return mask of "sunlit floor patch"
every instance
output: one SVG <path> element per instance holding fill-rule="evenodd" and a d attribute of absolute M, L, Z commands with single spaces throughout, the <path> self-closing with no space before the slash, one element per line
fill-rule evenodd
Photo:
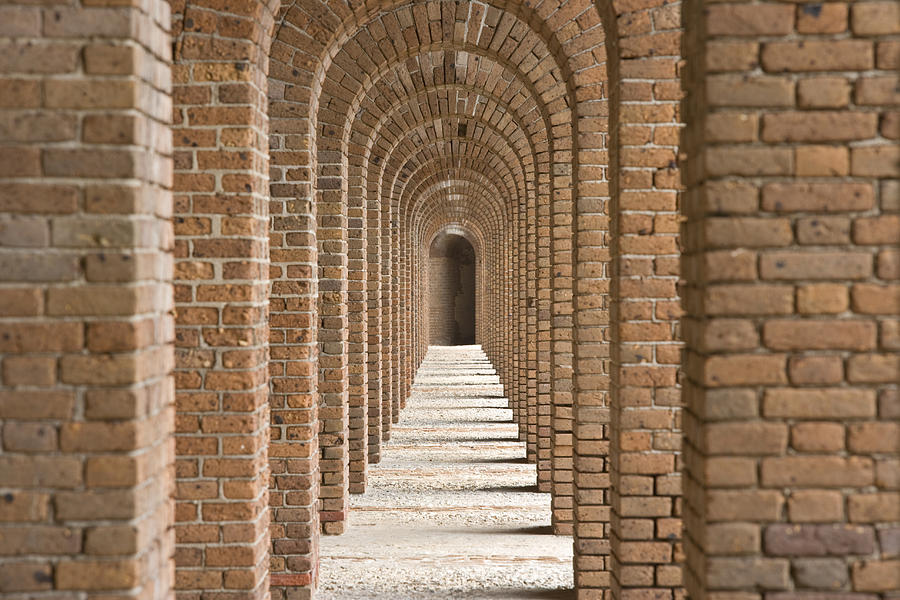
<path fill-rule="evenodd" d="M 526 463 L 524 444 L 520 442 L 496 374 L 478 346 L 432 347 L 420 370 L 409 399 L 379 465 L 370 465 L 368 493 L 353 497 L 347 534 L 322 537 L 319 599 L 330 600 L 392 599 L 397 600 L 481 599 L 486 600 L 559 600 L 572 598 L 572 539 L 550 534 L 550 496 L 535 491 L 535 465 Z"/>

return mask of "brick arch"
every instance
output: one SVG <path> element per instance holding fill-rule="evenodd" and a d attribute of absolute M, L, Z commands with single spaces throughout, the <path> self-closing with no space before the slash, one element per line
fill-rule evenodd
<path fill-rule="evenodd" d="M 471 182 L 466 182 L 454 197 L 464 196 L 467 200 L 461 207 L 452 206 L 448 196 L 443 202 L 426 201 L 416 202 L 419 214 L 416 218 L 419 224 L 416 229 L 421 232 L 418 236 L 424 241 L 416 246 L 421 250 L 428 247 L 427 241 L 432 237 L 431 231 L 447 222 L 460 223 L 464 226 L 469 223 L 484 232 L 482 237 L 486 239 L 490 238 L 492 243 L 482 242 L 484 258 L 482 265 L 480 287 L 484 287 L 497 276 L 489 277 L 485 269 L 496 260 L 497 253 L 496 248 L 498 241 L 506 237 L 503 232 L 504 219 L 495 212 L 492 219 L 487 220 L 483 207 L 495 196 L 482 189 L 479 193 L 479 185 L 473 191 Z M 494 333 L 488 330 L 492 323 L 488 316 L 495 298 L 487 293 L 487 298 L 479 300 L 482 311 L 482 323 L 480 329 L 486 351 L 493 352 L 493 343 Z M 425 278 L 420 270 L 411 275 L 421 281 Z M 418 309 L 422 315 L 424 309 L 420 302 Z M 426 349 L 423 343 L 421 351 Z M 437 193 L 446 192 L 440 189 Z"/>
<path fill-rule="evenodd" d="M 342 145 L 338 148 L 337 133 L 341 129 L 347 131 L 345 124 L 350 119 L 346 110 L 341 114 L 340 107 L 348 103 L 341 98 L 345 93 L 337 87 L 355 79 L 345 72 L 348 64 L 342 60 L 344 46 L 350 46 L 349 40 L 340 50 L 332 55 L 333 60 L 322 70 L 320 90 L 313 86 L 314 95 L 311 103 L 313 128 L 322 132 L 316 141 L 318 155 L 319 185 L 343 185 L 344 178 L 332 177 L 346 169 L 346 154 Z M 345 333 L 340 318 L 328 320 L 335 328 L 323 327 L 318 333 L 319 338 L 326 341 L 335 354 L 320 358 L 320 392 L 327 386 L 329 395 L 321 397 L 320 404 L 329 408 L 329 415 L 336 420 L 334 425 L 324 422 L 325 430 L 339 432 L 322 438 L 322 455 L 333 449 L 335 454 L 328 463 L 329 471 L 323 470 L 323 477 L 334 480 L 335 489 L 344 490 L 350 464 L 343 458 L 349 440 L 340 432 L 344 427 L 340 424 L 346 417 L 344 409 L 344 379 L 338 374 L 346 368 Z M 330 215 L 319 219 L 320 229 L 326 220 L 335 227 L 320 231 L 320 238 L 327 237 L 333 241 L 319 243 L 322 251 L 326 243 L 339 252 L 345 233 L 342 220 L 344 189 L 332 191 L 319 190 L 320 200 L 332 200 L 322 207 Z M 342 311 L 346 305 L 343 295 L 344 279 L 339 257 L 330 251 L 328 258 L 320 258 L 320 278 L 330 272 L 334 278 L 321 284 L 337 289 L 323 297 L 321 309 L 325 313 Z M 405 355 L 397 356 L 392 374 L 392 395 L 396 392 L 402 405 L 408 392 L 412 366 Z M 331 498 L 330 490 L 323 490 L 323 495 L 330 497 L 322 501 L 323 514 L 328 514 L 327 521 L 337 521 L 325 527 L 338 533 L 345 513 L 346 491 L 338 497 Z M 399 344 L 392 344 L 392 352 L 405 352 L 407 331 L 402 327 L 396 336 Z M 367 452 L 357 452 L 357 470 L 364 472 Z M 357 432 L 357 443 L 364 445 L 368 437 L 359 434 L 361 427 L 352 428 Z M 322 269 L 322 260 L 337 261 L 331 268 Z M 357 407 L 362 412 L 365 399 L 361 398 Z M 390 19 L 392 15 L 383 13 L 377 19 Z M 387 65 L 397 58 L 385 57 Z M 416 44 L 412 44 L 409 51 L 417 52 Z M 324 360 L 334 365 L 322 367 Z M 329 173 L 331 177 L 321 178 L 324 173 Z M 320 344 L 320 352 L 327 346 Z"/>
<path fill-rule="evenodd" d="M 421 164 L 417 166 L 417 169 L 427 173 L 428 161 L 439 161 L 444 160 L 440 152 L 435 147 L 429 147 L 429 152 L 420 158 Z M 407 228 L 401 226 L 400 231 L 400 241 L 407 250 L 401 256 L 401 267 L 405 269 L 408 265 L 410 248 Z M 401 290 L 405 293 L 408 293 L 408 285 Z M 405 165 L 405 159 L 401 159 L 397 162 Z M 411 175 L 410 180 L 414 180 L 415 171 Z M 407 302 L 410 300 L 404 295 L 403 300 Z M 398 210 L 402 210 L 402 197 L 400 198 L 401 205 Z M 484 171 L 484 165 L 479 168 Z M 508 190 L 510 186 L 508 182 L 507 186 Z M 407 303 L 404 307 L 409 308 Z M 409 150 L 414 151 L 414 147 Z M 520 178 L 515 181 L 521 181 Z M 481 148 L 486 151 L 484 147 Z"/>
<path fill-rule="evenodd" d="M 427 213 L 420 218 L 420 229 L 423 240 L 430 240 L 438 229 L 443 228 L 449 223 L 464 227 L 470 227 L 479 232 L 480 244 L 476 248 L 481 258 L 477 273 L 479 289 L 484 290 L 477 300 L 482 320 L 479 326 L 478 334 L 486 351 L 492 351 L 495 333 L 490 331 L 491 321 L 490 316 L 496 305 L 496 295 L 491 293 L 492 283 L 498 278 L 495 272 L 499 270 L 494 266 L 497 262 L 497 242 L 504 237 L 500 228 L 501 222 L 495 219 L 493 223 L 485 220 L 480 201 L 476 200 L 466 203 L 470 208 L 463 213 L 457 209 L 450 212 L 448 202 L 440 203 L 431 202 L 419 204 Z M 421 282 L 425 281 L 426 275 L 419 269 L 411 276 Z M 424 302 L 420 301 L 418 308 L 420 316 L 426 314 Z M 418 247 L 423 250 L 429 246 L 426 241 Z M 426 341 L 420 350 L 425 350 Z"/>
<path fill-rule="evenodd" d="M 448 200 L 436 201 L 420 200 L 419 197 L 431 194 L 444 194 L 449 200 L 451 186 L 437 184 L 425 185 L 432 181 L 448 181 L 460 176 L 460 172 L 456 165 L 450 164 L 439 170 L 431 169 L 432 175 L 422 182 L 425 189 L 422 195 L 417 194 L 417 198 L 409 214 L 410 227 L 414 232 L 411 236 L 414 240 L 418 234 L 414 233 L 428 223 L 428 215 L 443 211 L 447 213 L 451 204 Z M 508 206 L 497 201 L 499 194 L 491 190 L 494 182 L 477 171 L 471 171 L 451 187 L 456 192 L 470 190 L 466 196 L 478 198 L 475 205 L 479 207 L 475 215 L 484 214 L 484 207 L 492 207 L 492 218 L 488 223 L 493 223 L 491 229 L 495 238 L 500 235 L 507 218 L 503 216 Z M 446 214 L 445 219 L 454 219 L 454 214 Z M 414 243 L 410 245 L 421 249 L 421 244 Z M 453 197 L 459 197 L 460 193 L 454 193 Z M 417 220 L 420 225 L 415 227 Z"/>
<path fill-rule="evenodd" d="M 559 289 L 543 299 L 549 315 L 551 305 L 564 316 L 554 320 L 549 343 L 555 339 L 562 350 L 551 355 L 554 362 L 553 379 L 554 389 L 547 395 L 548 404 L 552 394 L 554 411 L 558 405 L 563 407 L 555 417 L 558 424 L 552 430 L 562 432 L 562 436 L 554 440 L 562 450 L 558 455 L 560 485 L 554 487 L 555 518 L 558 524 L 572 518 L 572 491 L 565 474 L 571 467 L 571 454 L 565 451 L 567 431 L 571 429 L 571 410 L 564 407 L 572 405 L 571 379 L 571 350 L 567 353 L 565 346 L 571 347 L 571 286 L 572 278 L 571 253 L 572 249 L 570 217 L 574 207 L 572 153 L 575 131 L 571 124 L 571 107 L 575 104 L 569 69 L 562 49 L 571 42 L 570 32 L 565 33 L 567 44 L 559 44 L 551 30 L 560 27 L 581 10 L 574 5 L 554 16 L 547 13 L 551 27 L 537 18 L 518 23 L 512 17 L 492 12 L 495 8 L 487 8 L 486 22 L 490 24 L 496 15 L 499 30 L 503 36 L 511 31 L 514 37 L 540 30 L 537 41 L 549 39 L 548 51 L 532 63 L 542 76 L 534 82 L 544 102 L 554 116 L 550 175 L 543 193 L 555 199 L 546 218 L 553 237 L 551 257 L 556 267 L 554 274 Z M 326 75 L 342 44 L 336 44 L 319 55 L 327 57 L 318 64 L 312 55 L 298 56 L 296 68 L 285 69 L 286 63 L 279 61 L 286 56 L 283 45 L 277 40 L 273 44 L 273 72 L 284 81 L 308 82 L 313 94 L 305 109 L 301 95 L 296 95 L 297 89 L 275 89 L 273 107 L 273 128 L 277 125 L 279 129 L 274 141 L 277 147 L 286 149 L 286 143 L 302 149 L 298 152 L 284 152 L 278 159 L 293 160 L 292 153 L 304 160 L 302 165 L 277 165 L 277 175 L 296 177 L 299 183 L 291 183 L 282 178 L 272 191 L 308 198 L 300 202 L 293 200 L 294 207 L 305 212 L 293 214 L 282 221 L 286 226 L 291 220 L 296 224 L 299 218 L 309 220 L 312 203 L 308 201 L 311 190 L 310 167 L 322 170 L 309 155 L 304 159 L 305 148 L 313 148 L 315 119 L 320 107 L 318 96 L 324 85 Z M 282 11 L 286 23 L 279 31 L 278 37 L 285 40 L 292 37 L 309 41 L 305 46 L 318 52 L 327 45 L 328 32 L 341 31 L 342 17 L 353 24 L 347 27 L 347 35 L 352 35 L 362 21 L 347 14 L 328 20 L 329 8 L 317 13 L 315 19 L 306 19 L 296 5 Z M 520 324 L 527 324 L 527 312 L 524 301 L 529 255 L 524 243 L 525 231 L 520 229 L 511 247 L 516 253 L 517 282 L 522 291 L 509 300 Z M 537 382 L 529 386 L 525 366 L 536 357 L 513 352 L 515 344 L 509 342 L 506 351 L 512 358 L 506 374 L 507 388 L 515 391 L 537 389 Z M 298 38 L 290 20 L 301 23 L 313 37 Z M 512 9 L 518 14 L 538 15 L 529 8 L 513 4 Z M 521 349 L 527 329 L 520 327 L 517 342 Z M 273 269 L 276 274 L 283 277 L 286 269 Z M 391 385 L 399 388 L 399 372 Z M 286 206 L 279 200 L 272 204 L 277 208 Z M 388 303 L 392 311 L 399 296 Z M 311 25 L 316 20 L 329 26 Z M 403 367 L 408 371 L 410 362 L 405 360 Z M 400 366 L 399 356 L 391 363 Z M 476 5 L 473 10 L 481 10 L 484 6 Z M 550 461 L 545 454 L 545 465 Z M 306 118 L 304 111 L 313 116 Z M 302 183 L 304 176 L 309 183 Z M 531 254 L 537 255 L 537 248 Z"/>
<path fill-rule="evenodd" d="M 450 231 L 468 240 L 475 252 L 475 328 L 476 343 L 484 343 L 485 327 L 483 321 L 487 316 L 483 309 L 486 304 L 487 290 L 487 249 L 484 244 L 483 234 L 477 229 L 481 226 L 467 219 L 469 218 L 455 219 L 448 216 L 431 224 L 424 239 L 435 239 L 443 231 Z M 428 298 L 430 291 L 428 282 L 430 276 L 427 268 L 428 262 L 424 252 L 422 252 L 422 259 L 412 277 L 420 294 L 415 309 L 416 327 L 422 331 L 419 347 L 422 351 L 426 348 L 430 337 Z M 422 244 L 422 251 L 430 247 L 430 243 L 426 242 Z"/>
<path fill-rule="evenodd" d="M 405 137 L 400 140 L 409 139 L 409 136 L 420 135 L 427 138 L 437 136 L 428 134 L 429 128 L 434 129 L 434 124 L 443 122 L 447 119 L 456 119 L 456 115 L 449 115 L 440 119 L 433 119 L 429 122 L 416 124 L 412 129 L 404 132 Z M 351 440 L 360 438 L 365 435 L 365 428 L 366 414 L 358 414 L 356 419 L 352 419 L 350 424 Z M 351 457 L 351 471 L 354 470 L 353 460 L 357 461 L 355 472 L 364 472 L 366 458 L 366 453 L 357 450 L 356 456 Z M 398 403 L 408 391 L 409 380 L 411 376 L 411 372 L 415 365 L 410 362 L 404 368 L 408 371 L 404 376 L 404 382 L 399 392 Z M 388 155 L 397 158 L 396 166 L 405 166 L 405 155 L 395 150 L 402 143 L 398 141 L 397 146 L 387 151 Z M 490 137 L 494 139 L 494 143 L 489 145 L 485 142 L 480 142 L 484 148 L 496 148 L 502 141 L 498 132 L 491 132 Z M 477 134 L 477 130 L 474 124 L 478 122 L 473 119 L 463 119 L 472 130 L 473 134 Z M 384 162 L 385 176 L 392 171 L 392 164 L 389 160 Z M 422 148 L 414 140 L 407 143 L 407 147 L 414 150 Z M 400 176 L 401 168 L 393 169 L 396 178 Z M 482 150 L 481 155 L 487 157 L 488 150 Z M 401 239 L 405 231 L 401 230 Z M 403 244 L 404 240 L 402 238 L 399 243 Z M 410 335 L 407 331 L 403 335 Z M 456 123 L 452 128 L 456 129 Z"/>
<path fill-rule="evenodd" d="M 423 239 L 422 250 L 430 248 L 434 240 L 443 232 L 451 232 L 462 237 L 468 241 L 474 250 L 475 254 L 475 287 L 476 291 L 475 302 L 475 343 L 484 344 L 484 324 L 482 320 L 486 318 L 483 308 L 485 304 L 486 288 L 486 250 L 484 236 L 477 225 L 464 219 L 460 220 L 446 218 L 432 224 Z M 430 292 L 428 281 L 428 274 L 419 269 L 413 278 L 417 283 L 416 287 L 420 292 L 420 299 L 417 305 L 417 328 L 422 331 L 422 338 L 417 347 L 420 352 L 424 352 L 430 338 L 430 332 L 428 306 L 428 296 Z M 428 265 L 427 261 L 423 260 L 421 265 Z"/>
<path fill-rule="evenodd" d="M 566 242 L 567 235 L 563 231 L 559 235 L 560 240 L 558 244 L 561 248 L 553 254 L 563 260 L 562 270 L 568 270 L 572 267 L 567 266 L 569 260 L 566 254 L 571 252 L 571 244 Z M 550 105 L 557 111 L 563 111 L 559 114 L 564 114 L 566 110 L 564 106 L 573 104 L 570 102 L 566 102 L 561 100 L 566 93 L 562 92 L 555 95 L 546 96 L 545 99 L 550 101 Z M 571 329 L 571 321 L 559 328 L 560 333 L 556 335 L 564 344 L 570 336 L 564 332 Z M 556 381 L 565 381 L 568 377 L 565 364 L 561 368 L 554 373 Z M 569 294 L 565 291 L 565 285 L 560 293 L 560 302 L 558 303 L 564 307 L 570 301 L 568 298 Z M 571 202 L 571 195 L 569 195 L 559 206 L 559 213 L 565 213 L 566 209 L 565 202 Z M 561 391 L 564 400 L 568 397 L 569 404 L 571 404 L 571 393 L 565 389 Z M 571 514 L 571 511 L 564 509 L 556 513 L 563 514 L 567 513 Z M 566 135 L 566 127 L 560 127 L 557 129 Z M 564 78 L 561 76 L 555 76 L 551 79 L 558 81 Z M 571 143 L 564 143 L 561 147 L 571 147 Z M 560 47 L 551 42 L 551 48 L 555 49 Z M 565 500 L 560 503 L 565 506 Z M 563 68 L 563 74 L 567 70 Z M 563 159 L 560 163 L 566 163 Z M 563 193 L 561 197 L 567 197 Z M 564 458 L 562 460 L 571 460 Z M 569 490 L 567 493 L 571 493 Z M 568 243 L 568 248 L 566 247 Z"/>
<path fill-rule="evenodd" d="M 511 113 L 512 107 L 500 98 L 483 92 L 472 86 L 465 86 L 458 84 L 446 84 L 429 88 L 425 90 L 420 90 L 408 100 L 401 101 L 399 97 L 396 102 L 390 106 L 390 111 L 381 114 L 377 122 L 371 125 L 365 123 L 367 119 L 376 112 L 372 109 L 365 111 L 363 118 L 353 120 L 353 131 L 350 135 L 351 140 L 358 136 L 361 140 L 365 140 L 365 156 L 354 153 L 354 143 L 349 146 L 350 154 L 349 158 L 350 166 L 351 187 L 354 174 L 354 168 L 356 168 L 360 178 L 365 179 L 363 174 L 362 167 L 367 162 L 382 160 L 380 156 L 372 157 L 372 146 L 383 138 L 374 134 L 382 127 L 387 119 L 407 103 L 412 103 L 416 99 L 423 98 L 434 93 L 451 95 L 455 92 L 458 99 L 463 92 L 470 97 L 477 93 L 479 99 L 487 98 L 487 102 L 476 106 L 476 116 L 484 116 L 497 114 L 500 110 Z M 529 106 L 527 100 L 521 100 L 515 108 L 516 120 L 520 128 L 524 129 L 522 122 L 524 118 L 522 105 L 528 112 L 536 112 L 533 107 Z M 546 139 L 546 133 L 534 130 L 538 121 L 534 120 L 531 127 L 532 132 L 529 139 L 538 138 L 538 147 L 546 146 L 540 139 Z M 369 439 L 370 445 L 370 456 L 373 449 L 377 455 L 381 435 L 370 435 Z M 543 154 L 538 154 L 538 172 L 547 173 L 548 166 Z M 371 193 L 369 203 L 371 207 L 380 206 L 380 196 Z M 377 328 L 381 324 L 370 316 L 370 324 Z M 376 406 L 373 412 L 379 412 L 380 404 L 370 401 L 370 406 Z M 385 431 L 389 431 L 389 419 L 385 419 Z M 501 90 L 505 97 L 510 95 L 509 90 Z M 373 380 L 380 384 L 381 378 L 377 377 Z M 516 95 L 508 102 L 514 102 L 518 96 Z M 354 162 L 359 162 L 361 166 L 354 167 Z M 379 390 L 373 390 L 374 385 L 370 385 L 370 392 Z M 545 127 L 549 126 L 545 117 L 544 122 Z M 350 112 L 357 114 L 352 106 Z M 482 110 L 477 110 L 478 106 L 484 106 Z M 386 403 L 390 403 L 390 398 L 386 398 Z M 501 93 L 500 89 L 495 93 Z M 380 302 L 380 290 L 378 296 Z M 381 285 L 380 280 L 376 283 Z M 465 90 L 465 92 L 458 91 Z"/>

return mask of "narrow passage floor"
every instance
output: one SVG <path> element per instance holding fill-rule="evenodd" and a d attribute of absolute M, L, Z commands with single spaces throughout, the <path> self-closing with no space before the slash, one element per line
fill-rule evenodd
<path fill-rule="evenodd" d="M 382 599 L 560 599 L 572 597 L 572 538 L 552 535 L 550 527 L 550 495 L 536 492 L 535 465 L 528 464 L 497 375 L 479 346 L 433 346 L 416 376 L 412 392 L 379 465 L 371 465 L 368 492 L 352 498 L 349 529 L 344 535 L 322 537 L 319 599 L 335 600 Z"/>

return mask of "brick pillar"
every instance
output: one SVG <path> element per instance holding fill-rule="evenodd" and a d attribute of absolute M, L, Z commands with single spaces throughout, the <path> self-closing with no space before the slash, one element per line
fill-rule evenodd
<path fill-rule="evenodd" d="M 573 405 L 572 382 L 573 353 L 572 334 L 572 283 L 572 217 L 573 209 L 571 164 L 559 162 L 552 165 L 553 187 L 553 200 L 551 210 L 551 279 L 553 287 L 551 311 L 551 365 L 552 471 L 553 480 L 552 515 L 554 533 L 570 535 L 573 531 L 573 493 Z"/>
<path fill-rule="evenodd" d="M 294 70 L 272 59 L 268 109 L 271 116 L 270 147 L 270 267 L 271 291 L 269 316 L 270 386 L 270 496 L 272 556 L 270 563 L 273 600 L 297 600 L 309 595 L 317 580 L 319 524 L 318 511 L 319 467 L 317 371 L 317 287 L 315 267 L 317 261 L 316 204 L 312 196 L 312 176 L 316 157 L 309 150 L 312 136 L 307 122 L 295 116 L 292 87 L 276 81 Z"/>
<path fill-rule="evenodd" d="M 319 293 L 319 327 L 318 331 L 320 424 L 319 432 L 321 485 L 319 493 L 320 517 L 325 534 L 339 534 L 344 531 L 349 499 L 349 409 L 347 351 L 348 336 L 347 277 L 347 193 L 346 164 L 340 152 L 341 141 L 328 137 L 317 139 L 319 157 L 316 185 Z"/>
<path fill-rule="evenodd" d="M 382 236 L 381 199 L 376 195 L 370 194 L 367 200 L 367 279 L 368 345 L 368 433 L 369 463 L 380 463 L 381 455 L 383 426 L 382 403 L 382 396 L 384 392 L 384 384 L 382 380 L 383 348 L 382 330 L 383 326 L 382 281 Z"/>
<path fill-rule="evenodd" d="M 163 1 L 134 6 L 81 2 L 47 8 L 15 3 L 0 7 L 0 209 L 0 557 L 0 596 L 25 598 L 128 597 L 163 600 L 172 598 L 173 403 L 171 173 L 169 8 Z"/>
<path fill-rule="evenodd" d="M 391 336 L 390 350 L 391 358 L 391 423 L 397 423 L 399 419 L 401 404 L 404 400 L 401 395 L 401 335 L 400 324 L 401 318 L 400 295 L 402 271 L 402 258 L 400 241 L 399 237 L 400 215 L 396 214 L 392 216 L 390 234 L 393 262 L 390 290 Z"/>
<path fill-rule="evenodd" d="M 272 12 L 263 5 L 250 3 L 234 10 L 243 14 L 226 16 L 202 7 L 191 7 L 173 17 L 176 40 L 174 136 L 175 143 L 176 323 L 176 369 L 177 398 L 176 581 L 180 597 L 193 600 L 212 593 L 258 600 L 269 597 L 268 441 L 269 437 L 267 287 L 269 260 L 268 235 L 268 128 L 265 99 L 268 34 L 273 22 Z"/>
<path fill-rule="evenodd" d="M 382 392 L 381 404 L 382 408 L 382 441 L 388 441 L 390 437 L 391 426 L 393 422 L 393 403 L 392 399 L 393 379 L 392 364 L 393 360 L 392 345 L 394 341 L 392 325 L 393 319 L 391 296 L 392 279 L 394 270 L 394 250 L 392 241 L 391 212 L 391 203 L 386 199 L 382 202 L 381 211 L 381 233 L 382 311 L 382 366 L 381 370 Z"/>
<path fill-rule="evenodd" d="M 550 241 L 551 237 L 550 222 L 551 200 L 548 191 L 549 183 L 541 180 L 537 199 L 536 262 L 536 300 L 537 306 L 536 321 L 538 417 L 538 450 L 537 471 L 539 491 L 553 493 L 552 440 L 553 432 L 551 394 L 551 371 L 547 367 L 551 362 L 551 311 L 552 299 Z"/>
<path fill-rule="evenodd" d="M 537 216 L 536 199 L 533 192 L 529 195 L 522 241 L 525 248 L 525 268 L 523 285 L 525 314 L 525 332 L 526 372 L 529 424 L 529 447 L 531 447 L 535 463 L 538 463 L 539 447 L 539 417 L 537 379 L 538 366 L 537 361 Z"/>
<path fill-rule="evenodd" d="M 694 161 L 687 162 L 683 270 L 686 279 L 684 333 L 686 342 L 685 481 L 686 585 L 691 598 L 740 598 L 847 597 L 888 598 L 900 590 L 898 460 L 898 406 L 897 305 L 898 176 L 897 76 L 900 23 L 896 2 L 805 4 L 715 4 L 696 0 L 685 6 L 688 70 L 684 149 Z"/>
<path fill-rule="evenodd" d="M 536 404 L 529 403 L 528 386 L 527 289 L 527 273 L 526 210 L 525 201 L 523 198 L 516 208 L 517 222 L 514 238 L 516 262 L 515 296 L 516 312 L 516 347 L 517 366 L 515 379 L 522 420 L 521 432 L 525 434 L 521 441 L 526 441 L 526 455 L 528 462 L 536 462 Z"/>
<path fill-rule="evenodd" d="M 367 307 L 368 294 L 367 289 L 368 277 L 367 272 L 368 246 L 367 207 L 363 195 L 362 178 L 353 178 L 348 189 L 348 305 L 348 354 L 350 477 L 349 484 L 351 493 L 362 493 L 366 490 L 367 474 L 367 465 L 369 461 L 368 435 L 369 409 L 368 328 L 369 318 Z"/>
<path fill-rule="evenodd" d="M 681 399 L 676 377 L 680 360 L 677 324 L 680 313 L 676 288 L 678 280 L 678 225 L 676 200 L 680 181 L 676 165 L 679 129 L 678 102 L 680 95 L 677 66 L 680 59 L 679 3 L 658 3 L 618 16 L 618 59 L 610 66 L 610 118 L 615 125 L 609 140 L 616 152 L 611 154 L 610 263 L 610 412 L 608 425 L 610 532 L 610 585 L 613 597 L 673 599 L 682 596 L 681 496 Z"/>

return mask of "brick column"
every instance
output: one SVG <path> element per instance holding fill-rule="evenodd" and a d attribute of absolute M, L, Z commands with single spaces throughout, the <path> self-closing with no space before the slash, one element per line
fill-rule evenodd
<path fill-rule="evenodd" d="M 329 138 L 316 140 L 319 156 L 316 186 L 319 293 L 319 327 L 318 331 L 320 420 L 321 428 L 319 433 L 321 485 L 319 493 L 320 515 L 324 533 L 337 534 L 344 532 L 349 498 L 349 409 L 347 351 L 348 332 L 347 281 L 347 195 L 346 164 L 340 155 L 340 141 Z"/>
<path fill-rule="evenodd" d="M 269 437 L 267 318 L 269 252 L 268 241 L 268 126 L 265 101 L 268 34 L 274 18 L 265 5 L 249 3 L 226 15 L 198 6 L 176 15 L 175 116 L 176 347 L 177 421 L 176 583 L 181 599 L 195 599 L 214 593 L 258 600 L 269 597 L 268 441 Z"/>
<path fill-rule="evenodd" d="M 368 247 L 367 207 L 364 198 L 361 178 L 354 178 L 348 190 L 348 324 L 349 328 L 348 343 L 349 427 L 350 473 L 350 493 L 363 493 L 366 487 L 369 456 L 368 441 L 369 404 L 368 331 L 369 315 L 367 309 L 368 295 L 367 291 L 368 277 L 367 273 Z"/>
<path fill-rule="evenodd" d="M 684 241 L 686 373 L 685 458 L 686 585 L 691 598 L 740 598 L 847 597 L 886 598 L 900 590 L 898 465 L 897 384 L 900 374 L 897 331 L 898 164 L 897 77 L 900 19 L 896 2 L 868 2 L 813 4 L 750 3 L 716 4 L 697 1 L 685 6 L 688 58 L 685 147 L 687 155 Z"/>
<path fill-rule="evenodd" d="M 552 441 L 553 431 L 551 395 L 551 373 L 547 366 L 551 364 L 551 309 L 552 291 L 551 282 L 550 227 L 551 200 L 548 191 L 550 182 L 541 180 L 537 202 L 536 259 L 536 300 L 537 306 L 536 321 L 538 417 L 538 450 L 537 471 L 539 491 L 553 493 Z"/>
<path fill-rule="evenodd" d="M 369 463 L 380 463 L 383 426 L 382 406 L 383 382 L 381 377 L 384 351 L 382 335 L 383 321 L 382 296 L 382 232 L 381 201 L 377 196 L 369 195 L 367 202 L 367 282 L 368 344 L 368 435 Z"/>
<path fill-rule="evenodd" d="M 391 296 L 392 279 L 394 271 L 394 248 L 392 243 L 391 210 L 390 202 L 386 199 L 382 201 L 381 212 L 381 234 L 382 310 L 382 366 L 381 370 L 382 392 L 382 441 L 388 441 L 390 437 L 391 426 L 393 422 L 393 373 L 392 369 L 393 355 L 391 347 L 395 340 L 392 327 L 393 319 Z"/>
<path fill-rule="evenodd" d="M 678 226 L 676 201 L 680 179 L 676 164 L 678 151 L 680 87 L 678 77 L 681 38 L 678 3 L 658 3 L 618 16 L 618 59 L 610 68 L 611 119 L 616 124 L 609 140 L 617 152 L 611 153 L 610 263 L 610 409 L 609 422 L 610 586 L 614 598 L 673 598 L 682 596 L 681 558 L 681 413 L 677 374 L 680 358 L 677 324 L 680 313 L 676 287 L 678 280 Z"/>
<path fill-rule="evenodd" d="M 573 319 L 572 296 L 573 283 L 572 272 L 572 216 L 574 205 L 572 197 L 572 165 L 562 161 L 552 164 L 553 198 L 551 210 L 551 283 L 553 287 L 551 310 L 551 370 L 552 468 L 553 484 L 552 515 L 554 532 L 558 534 L 571 534 L 573 530 L 574 487 L 573 482 L 573 405 L 572 382 L 573 353 L 572 332 Z"/>
<path fill-rule="evenodd" d="M 25 598 L 128 597 L 163 600 L 172 598 L 173 577 L 172 492 L 173 368 L 171 185 L 171 104 L 169 8 L 163 1 L 134 6 L 78 2 L 49 8 L 16 2 L 0 8 L 0 151 L 0 473 L 0 596 Z"/>
<path fill-rule="evenodd" d="M 537 244 L 537 211 L 536 200 L 532 191 L 527 202 L 525 225 L 523 233 L 523 242 L 526 266 L 523 284 L 525 315 L 525 335 L 526 369 L 529 424 L 529 445 L 532 449 L 535 463 L 538 463 L 539 447 L 539 419 L 537 381 L 538 364 L 537 363 L 537 260 L 536 256 Z"/>

